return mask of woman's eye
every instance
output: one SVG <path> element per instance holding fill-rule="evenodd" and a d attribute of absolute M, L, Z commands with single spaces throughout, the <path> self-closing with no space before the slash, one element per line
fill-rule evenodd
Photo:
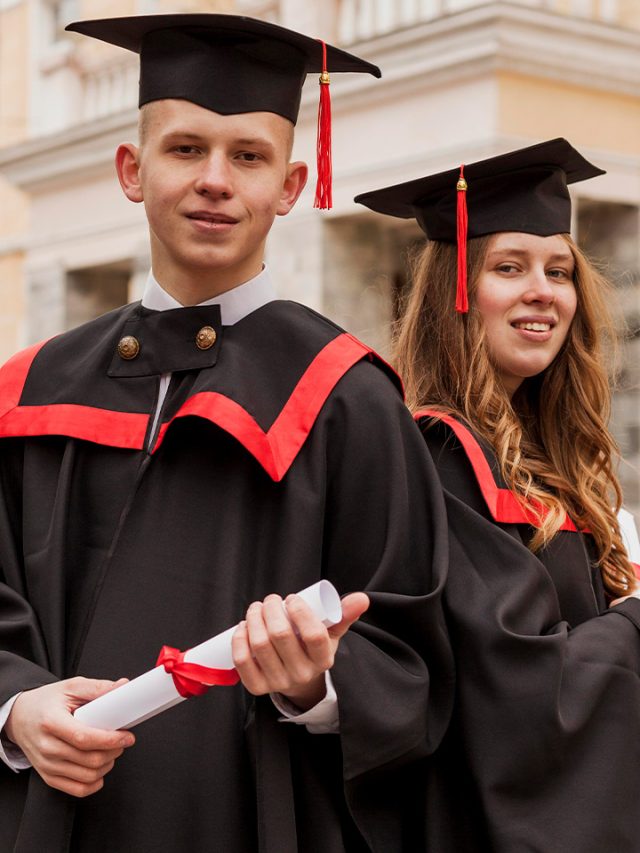
<path fill-rule="evenodd" d="M 572 277 L 567 270 L 561 269 L 552 269 L 547 272 L 547 275 L 553 278 L 562 279 L 568 279 Z"/>
<path fill-rule="evenodd" d="M 516 269 L 517 268 L 513 265 L 504 263 L 506 264 L 502 264 L 497 267 L 498 271 L 506 273 L 510 273 L 515 271 Z"/>

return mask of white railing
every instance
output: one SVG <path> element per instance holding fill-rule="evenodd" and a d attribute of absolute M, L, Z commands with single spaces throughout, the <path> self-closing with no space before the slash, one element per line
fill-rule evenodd
<path fill-rule="evenodd" d="M 280 15 L 280 4 L 279 0 L 236 0 L 233 11 L 238 14 L 246 15 L 252 17 L 257 17 L 263 20 L 274 22 L 278 22 Z"/>
<path fill-rule="evenodd" d="M 491 0 L 338 0 L 337 39 L 342 43 L 347 44 L 404 28 L 472 7 L 485 5 Z M 621 0 L 510 0 L 520 5 L 543 9 L 571 16 L 586 18 L 611 23 L 623 23 L 622 18 Z"/>
<path fill-rule="evenodd" d="M 83 94 L 82 119 L 86 121 L 106 116 L 137 105 L 138 89 L 138 58 L 128 58 L 124 61 L 115 64 L 111 63 L 83 74 Z"/>

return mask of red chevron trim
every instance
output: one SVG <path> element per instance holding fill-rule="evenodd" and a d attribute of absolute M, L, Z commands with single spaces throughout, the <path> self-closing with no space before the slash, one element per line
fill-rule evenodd
<path fill-rule="evenodd" d="M 190 398 L 169 422 L 162 425 L 153 452 L 158 451 L 172 421 L 187 416 L 198 416 L 206 419 L 233 435 L 257 460 L 274 481 L 281 481 L 306 440 L 325 401 L 339 380 L 353 365 L 365 357 L 376 358 L 372 350 L 347 333 L 343 333 L 324 347 L 305 371 L 279 415 L 268 431 L 264 432 L 252 416 L 236 402 L 216 392 L 203 392 Z M 54 404 L 39 406 L 20 406 L 19 402 L 29 370 L 42 343 L 17 354 L 0 372 L 0 437 L 15 437 L 61 435 L 119 448 L 143 450 L 150 415 L 143 413 L 125 413 L 74 404 Z"/>
<path fill-rule="evenodd" d="M 203 392 L 190 397 L 169 422 L 162 425 L 154 451 L 160 446 L 171 423 L 178 418 L 195 415 L 209 420 L 236 438 L 256 459 L 272 479 L 277 482 L 283 478 L 305 442 L 327 398 L 337 383 L 352 366 L 365 357 L 375 357 L 372 350 L 347 333 L 343 333 L 326 345 L 313 360 L 301 378 L 272 426 L 265 432 L 248 412 L 232 400 L 216 392 Z"/>
<path fill-rule="evenodd" d="M 510 524 L 526 523 L 537 528 L 541 525 L 535 515 L 524 508 L 510 490 L 498 486 L 490 466 L 480 445 L 467 427 L 453 417 L 438 411 L 424 408 L 413 414 L 416 421 L 424 417 L 434 418 L 443 421 L 451 428 L 463 447 L 475 473 L 477 481 L 490 513 L 496 522 Z M 578 532 L 574 523 L 567 515 L 559 530 Z"/>

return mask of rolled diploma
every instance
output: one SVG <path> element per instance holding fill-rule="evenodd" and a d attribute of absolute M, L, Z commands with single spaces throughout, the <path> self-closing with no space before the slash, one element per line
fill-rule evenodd
<path fill-rule="evenodd" d="M 128 729 L 185 700 L 175 688 L 172 676 L 160 665 L 120 687 L 78 708 L 74 715 L 77 720 L 88 726 L 107 730 Z M 219 669 L 230 669 L 234 667 L 231 640 L 237 626 L 233 627 L 188 650 L 185 655 L 185 661 Z M 297 594 L 327 626 L 337 624 L 342 618 L 340 599 L 335 587 L 328 581 L 322 580 L 303 590 Z"/>

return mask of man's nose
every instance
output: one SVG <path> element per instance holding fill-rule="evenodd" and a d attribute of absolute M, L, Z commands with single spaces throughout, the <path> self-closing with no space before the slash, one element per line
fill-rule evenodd
<path fill-rule="evenodd" d="M 195 189 L 200 194 L 217 198 L 230 198 L 233 194 L 232 178 L 230 165 L 226 156 L 223 152 L 212 152 L 202 163 L 196 182 Z"/>

